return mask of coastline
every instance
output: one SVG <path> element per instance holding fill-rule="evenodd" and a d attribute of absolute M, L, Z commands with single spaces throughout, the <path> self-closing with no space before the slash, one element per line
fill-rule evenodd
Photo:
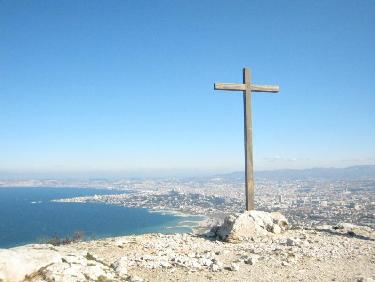
<path fill-rule="evenodd" d="M 196 234 L 201 233 L 205 231 L 210 229 L 210 226 L 206 225 L 210 222 L 211 218 L 206 215 L 201 215 L 191 214 L 181 211 L 179 211 L 171 209 L 167 209 L 163 210 L 154 208 L 145 208 L 151 213 L 158 213 L 164 215 L 171 215 L 180 217 L 185 218 L 198 217 L 201 219 L 193 220 L 182 220 L 174 227 L 181 228 L 189 228 L 191 229 L 191 233 Z M 187 224 L 186 226 L 186 223 L 192 223 L 191 225 Z"/>
<path fill-rule="evenodd" d="M 145 209 L 150 213 L 157 213 L 163 215 L 169 215 L 181 218 L 176 225 L 168 227 L 168 229 L 178 228 L 186 228 L 191 230 L 187 231 L 196 234 L 203 233 L 210 230 L 213 225 L 216 225 L 222 221 L 222 216 L 214 216 L 188 210 L 171 207 L 167 207 L 164 205 L 159 205 L 153 206 L 143 203 L 141 204 L 130 197 L 136 195 L 140 195 L 144 196 L 148 191 L 140 191 L 131 189 L 124 193 L 109 195 L 99 195 L 70 198 L 53 199 L 51 202 L 80 203 L 98 203 L 129 208 L 141 208 Z M 176 231 L 176 233 L 182 233 L 177 231 Z M 129 192 L 134 192 L 130 194 Z"/>
<path fill-rule="evenodd" d="M 55 236 L 62 238 L 70 237 L 77 231 L 83 232 L 87 241 L 104 238 L 155 233 L 171 234 L 176 233 L 195 233 L 207 217 L 195 214 L 187 213 L 172 209 L 149 208 L 131 205 L 127 206 L 122 204 L 99 201 L 78 201 L 76 195 L 86 198 L 96 197 L 102 195 L 110 196 L 103 191 L 99 192 L 91 190 L 87 194 L 83 191 L 76 193 L 80 188 L 67 191 L 65 188 L 33 189 L 24 188 L 25 192 L 8 186 L 7 192 L 1 194 L 3 204 L 0 210 L 0 219 L 4 222 L 10 221 L 9 226 L 4 229 L 0 229 L 0 242 L 1 248 L 10 248 L 30 244 L 40 244 Z M 25 228 L 29 231 L 28 236 L 23 232 Z M 27 216 L 20 214 L 21 209 Z M 22 198 L 18 197 L 22 192 Z"/>

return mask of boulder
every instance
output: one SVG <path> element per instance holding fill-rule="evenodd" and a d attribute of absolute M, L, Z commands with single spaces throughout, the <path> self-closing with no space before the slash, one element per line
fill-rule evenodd
<path fill-rule="evenodd" d="M 26 246 L 9 249 L 0 249 L 0 281 L 13 282 L 23 281 L 26 275 L 30 275 L 37 272 L 41 269 L 55 263 L 60 262 L 62 258 L 60 254 L 54 250 L 52 245 L 26 245 Z"/>
<path fill-rule="evenodd" d="M 29 245 L 8 249 L 0 249 L 0 282 L 17 282 L 26 280 L 31 277 L 36 281 L 41 281 L 42 278 L 47 281 L 85 281 L 89 279 L 96 281 L 100 278 L 114 279 L 115 275 L 112 269 L 101 262 L 101 260 L 83 251 L 74 250 L 69 252 L 69 247 L 55 247 L 51 245 L 39 244 L 34 245 Z"/>
<path fill-rule="evenodd" d="M 279 212 L 268 213 L 268 212 L 252 210 L 253 211 L 246 211 L 242 213 L 234 214 L 230 215 L 225 218 L 224 223 L 220 226 L 212 229 L 210 232 L 215 234 L 218 239 L 230 242 L 234 242 L 246 240 L 281 233 L 287 230 L 289 226 L 287 219 Z"/>

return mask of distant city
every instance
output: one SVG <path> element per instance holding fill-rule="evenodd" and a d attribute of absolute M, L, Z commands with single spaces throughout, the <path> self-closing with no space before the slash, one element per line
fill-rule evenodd
<path fill-rule="evenodd" d="M 320 225 L 333 225 L 339 222 L 349 222 L 359 225 L 363 225 L 375 228 L 375 166 L 369 165 L 338 169 L 289 170 L 257 173 L 256 177 L 255 194 L 256 208 L 265 211 L 279 211 L 286 215 L 292 225 L 305 228 L 309 228 Z M 141 179 L 119 179 L 115 180 L 101 179 L 79 180 L 56 180 L 52 179 L 36 180 L 0 180 L 0 187 L 45 187 L 100 188 L 122 190 L 127 193 L 111 195 L 100 195 L 54 200 L 62 202 L 96 202 L 131 207 L 142 207 L 161 212 L 174 212 L 187 214 L 208 216 L 208 224 L 214 225 L 223 220 L 225 214 L 233 212 L 240 212 L 244 210 L 244 178 L 242 172 L 204 177 Z"/>

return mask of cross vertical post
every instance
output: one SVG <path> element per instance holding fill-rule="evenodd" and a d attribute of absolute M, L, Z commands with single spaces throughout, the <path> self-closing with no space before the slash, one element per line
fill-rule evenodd
<path fill-rule="evenodd" d="M 279 92 L 279 87 L 270 85 L 259 85 L 251 84 L 251 71 L 247 68 L 243 68 L 243 84 L 231 83 L 214 83 L 214 89 L 216 90 L 243 91 L 244 115 L 244 137 L 245 159 L 245 184 L 246 206 L 246 210 L 251 210 L 255 209 L 254 198 L 254 190 L 253 167 L 253 156 L 252 133 L 252 117 L 251 106 L 252 92 L 266 92 L 275 93 Z"/>
<path fill-rule="evenodd" d="M 253 156 L 252 133 L 252 122 L 251 99 L 251 71 L 247 68 L 243 68 L 243 83 L 247 89 L 243 91 L 244 113 L 244 138 L 245 160 L 245 183 L 246 205 L 246 210 L 254 210 L 254 191 L 253 168 Z"/>

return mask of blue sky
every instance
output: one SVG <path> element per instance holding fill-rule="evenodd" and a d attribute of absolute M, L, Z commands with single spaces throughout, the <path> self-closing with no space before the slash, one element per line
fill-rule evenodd
<path fill-rule="evenodd" d="M 242 96 L 240 92 L 213 92 L 213 82 L 241 82 L 243 66 L 252 68 L 254 84 L 280 84 L 280 94 L 254 93 L 253 99 L 254 160 L 255 170 L 336 166 L 375 163 L 375 1 L 367 1 L 94 1 L 21 1 L 1 0 L 0 5 L 0 171 L 56 173 L 102 172 L 155 173 L 233 171 L 243 169 L 243 115 Z"/>

